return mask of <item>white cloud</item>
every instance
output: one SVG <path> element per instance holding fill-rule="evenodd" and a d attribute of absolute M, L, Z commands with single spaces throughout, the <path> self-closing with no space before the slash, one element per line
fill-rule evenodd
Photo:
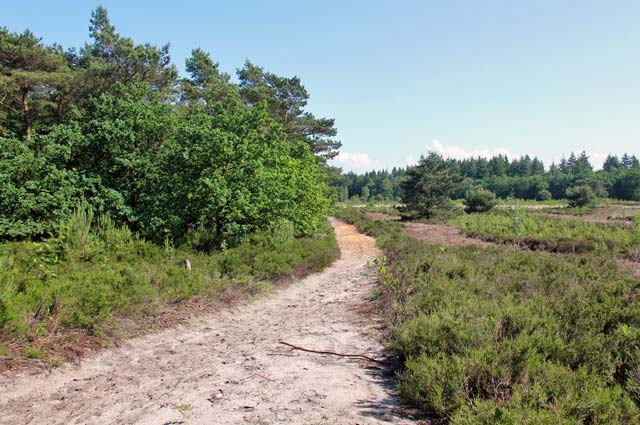
<path fill-rule="evenodd" d="M 603 164 L 608 155 L 608 153 L 596 152 L 594 152 L 590 155 L 589 160 L 595 170 L 603 169 L 602 168 Z"/>
<path fill-rule="evenodd" d="M 381 160 L 372 159 L 368 154 L 360 153 L 340 152 L 333 160 L 338 163 L 338 165 L 344 168 L 348 171 L 360 172 L 369 171 L 375 169 L 383 169 Z"/>
<path fill-rule="evenodd" d="M 502 148 L 491 149 L 484 149 L 468 151 L 456 146 L 445 147 L 442 143 L 434 139 L 428 147 L 428 150 L 433 151 L 440 154 L 446 158 L 462 159 L 474 157 L 480 157 L 489 158 L 500 155 L 505 155 L 509 158 L 513 158 L 515 156 L 506 149 Z"/>
<path fill-rule="evenodd" d="M 412 166 L 416 164 L 417 162 L 416 157 L 412 154 L 408 154 L 406 155 L 405 156 L 405 165 L 408 166 Z"/>

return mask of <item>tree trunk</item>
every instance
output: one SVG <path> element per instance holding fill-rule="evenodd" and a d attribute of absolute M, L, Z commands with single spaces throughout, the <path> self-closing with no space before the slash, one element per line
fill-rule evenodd
<path fill-rule="evenodd" d="M 61 124 L 62 122 L 62 116 L 63 104 L 65 99 L 64 94 L 61 94 L 58 100 L 56 107 L 56 124 Z"/>
<path fill-rule="evenodd" d="M 26 141 L 28 145 L 30 143 L 31 135 L 31 126 L 30 113 L 28 104 L 28 100 L 29 88 L 22 88 L 22 103 L 24 120 L 26 136 Z"/>

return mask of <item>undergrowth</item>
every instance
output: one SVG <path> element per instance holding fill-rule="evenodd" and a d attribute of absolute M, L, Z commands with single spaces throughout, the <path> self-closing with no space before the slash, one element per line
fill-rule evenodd
<path fill-rule="evenodd" d="M 246 295 L 269 289 L 272 282 L 320 270 L 332 262 L 339 253 L 334 233 L 328 223 L 312 237 L 295 238 L 290 224 L 282 223 L 269 230 L 252 236 L 244 243 L 234 248 L 208 254 L 170 245 L 158 246 L 140 238 L 126 227 L 115 226 L 108 217 L 94 218 L 89 210 L 80 207 L 66 224 L 62 226 L 58 237 L 38 242 L 7 242 L 0 245 L 0 331 L 13 342 L 25 346 L 24 356 L 32 358 L 40 358 L 29 343 L 40 336 L 68 329 L 82 329 L 99 337 L 117 316 L 137 318 L 157 315 L 167 306 L 199 296 L 216 302 L 231 292 Z M 184 259 L 189 259 L 192 269 L 188 272 L 184 266 Z M 1 352 L 8 351 L 3 344 Z"/>
<path fill-rule="evenodd" d="M 428 412 L 450 420 L 451 424 L 634 424 L 640 420 L 640 279 L 619 267 L 615 256 L 609 252 L 595 252 L 589 255 L 564 255 L 508 249 L 504 247 L 448 247 L 429 245 L 405 236 L 399 223 L 366 221 L 363 210 L 338 210 L 337 215 L 376 237 L 386 256 L 379 261 L 380 292 L 389 326 L 388 346 L 404 361 L 397 378 L 400 396 Z"/>

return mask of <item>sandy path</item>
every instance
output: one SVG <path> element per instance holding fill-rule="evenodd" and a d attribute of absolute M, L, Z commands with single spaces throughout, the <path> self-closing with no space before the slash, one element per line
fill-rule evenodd
<path fill-rule="evenodd" d="M 391 389 L 388 373 L 372 362 L 295 351 L 277 342 L 281 340 L 307 347 L 380 357 L 383 353 L 378 334 L 380 323 L 362 313 L 373 288 L 373 279 L 366 274 L 366 263 L 379 255 L 372 239 L 356 232 L 353 226 L 333 220 L 342 255 L 331 267 L 262 299 L 237 309 L 198 319 L 187 325 L 128 341 L 123 347 L 104 351 L 95 357 L 84 361 L 81 366 L 65 365 L 51 374 L 32 377 L 0 378 L 0 424 L 233 424 L 242 423 L 347 424 L 412 423 L 395 415 L 400 411 Z"/>
<path fill-rule="evenodd" d="M 474 246 L 485 247 L 495 245 L 477 238 L 472 238 L 464 236 L 458 228 L 444 224 L 437 224 L 414 222 L 404 222 L 405 234 L 410 237 L 431 244 L 437 244 L 449 246 Z M 400 221 L 401 217 L 382 213 L 368 212 L 364 215 L 368 220 L 381 221 Z"/>
<path fill-rule="evenodd" d="M 408 222 L 405 226 L 405 234 L 415 239 L 423 241 L 432 244 L 436 244 L 448 246 L 474 246 L 485 247 L 493 245 L 480 239 L 467 237 L 461 234 L 460 229 L 452 226 L 441 224 L 435 224 Z"/>

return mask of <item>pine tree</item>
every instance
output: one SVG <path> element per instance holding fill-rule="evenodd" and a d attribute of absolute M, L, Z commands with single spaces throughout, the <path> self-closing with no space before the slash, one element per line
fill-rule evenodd
<path fill-rule="evenodd" d="M 573 170 L 573 174 L 580 175 L 589 174 L 593 172 L 593 168 L 585 151 L 582 151 L 576 159 Z"/>
<path fill-rule="evenodd" d="M 404 192 L 402 199 L 405 205 L 405 211 L 411 216 L 429 218 L 436 214 L 438 210 L 447 209 L 450 204 L 450 196 L 461 179 L 447 164 L 441 155 L 431 152 L 426 157 L 422 156 L 416 166 L 407 169 L 407 178 L 401 185 Z"/>
<path fill-rule="evenodd" d="M 181 81 L 182 85 L 182 101 L 191 107 L 198 105 L 204 106 L 206 112 L 210 114 L 214 113 L 215 107 L 229 101 L 236 105 L 240 104 L 239 94 L 237 89 L 234 85 L 230 83 L 230 75 L 219 72 L 219 65 L 212 60 L 210 54 L 198 48 L 191 51 L 191 57 L 186 60 L 186 70 L 189 74 L 191 78 L 186 78 Z"/>
<path fill-rule="evenodd" d="M 621 163 L 622 167 L 627 168 L 633 168 L 635 156 L 632 156 L 625 152 L 621 159 Z M 636 161 L 637 163 L 637 158 Z"/>
<path fill-rule="evenodd" d="M 609 154 L 606 158 L 603 164 L 603 170 L 607 171 L 608 172 L 616 170 L 621 168 L 621 165 L 620 160 L 617 156 Z"/>
<path fill-rule="evenodd" d="M 266 102 L 271 116 L 281 123 L 285 128 L 289 139 L 296 140 L 302 139 L 309 145 L 313 153 L 325 160 L 336 156 L 342 143 L 334 139 L 337 134 L 334 119 L 318 118 L 304 109 L 310 96 L 298 77 L 285 78 L 268 72 L 247 60 L 243 68 L 238 70 L 239 90 L 244 101 L 250 105 Z"/>
<path fill-rule="evenodd" d="M 149 44 L 137 44 L 130 38 L 124 37 L 117 33 L 115 28 L 110 22 L 107 11 L 104 7 L 100 6 L 93 11 L 91 16 L 90 35 L 93 40 L 92 44 L 86 44 L 82 50 L 78 61 L 85 74 L 84 90 L 94 96 L 112 90 L 116 83 L 121 83 L 127 85 L 135 83 L 148 83 L 153 90 L 167 98 L 171 95 L 178 77 L 177 69 L 171 62 L 169 52 L 169 43 L 158 48 Z"/>
<path fill-rule="evenodd" d="M 64 84 L 71 76 L 70 71 L 63 57 L 52 48 L 46 46 L 27 29 L 22 34 L 8 32 L 7 28 L 0 28 L 0 104 L 4 105 L 14 114 L 21 110 L 22 122 L 22 127 L 27 143 L 31 141 L 32 128 L 34 115 L 34 109 L 30 101 L 35 94 L 41 94 L 41 103 L 45 103 L 35 110 L 41 109 L 46 106 L 46 93 Z"/>

